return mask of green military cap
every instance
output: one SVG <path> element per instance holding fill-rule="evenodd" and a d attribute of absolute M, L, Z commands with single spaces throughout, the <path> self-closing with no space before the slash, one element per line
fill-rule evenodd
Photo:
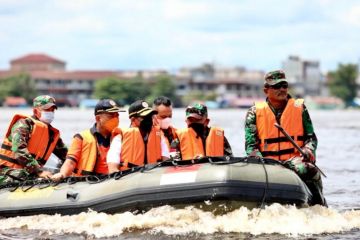
<path fill-rule="evenodd" d="M 192 106 L 188 106 L 186 109 L 186 116 L 187 118 L 192 117 L 198 119 L 202 119 L 203 117 L 207 117 L 208 115 L 207 107 L 205 105 L 198 103 L 197 103 Z"/>
<path fill-rule="evenodd" d="M 264 84 L 267 85 L 271 86 L 281 82 L 287 82 L 286 75 L 285 77 L 285 72 L 281 70 L 276 70 L 274 71 L 269 72 L 264 76 L 265 80 Z"/>
<path fill-rule="evenodd" d="M 48 95 L 40 95 L 33 99 L 33 107 L 38 107 L 44 110 L 49 108 L 55 106 L 56 110 L 57 109 L 56 102 L 54 98 Z"/>

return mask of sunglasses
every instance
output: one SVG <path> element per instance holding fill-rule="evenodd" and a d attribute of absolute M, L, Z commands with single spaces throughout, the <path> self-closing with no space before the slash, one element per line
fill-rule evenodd
<path fill-rule="evenodd" d="M 288 87 L 288 83 L 284 82 L 285 83 L 280 83 L 273 85 L 268 86 L 268 88 L 275 89 L 275 90 L 279 90 L 281 88 L 287 89 Z"/>

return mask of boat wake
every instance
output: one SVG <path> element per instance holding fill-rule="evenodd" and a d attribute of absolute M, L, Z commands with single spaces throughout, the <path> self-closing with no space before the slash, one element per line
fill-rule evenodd
<path fill-rule="evenodd" d="M 119 214 L 109 214 L 90 211 L 71 216 L 53 215 L 38 215 L 0 219 L 0 233 L 9 229 L 36 230 L 47 233 L 49 236 L 62 235 L 79 234 L 98 238 L 119 236 L 133 232 L 146 232 L 155 235 L 160 233 L 167 235 L 213 234 L 222 233 L 246 233 L 254 236 L 262 234 L 279 234 L 293 237 L 323 234 L 331 234 L 350 231 L 356 229 L 360 229 L 360 210 L 354 210 L 340 211 L 330 208 L 326 208 L 318 205 L 307 208 L 297 208 L 294 206 L 273 204 L 262 209 L 257 208 L 253 209 L 242 207 L 222 215 L 217 215 L 211 212 L 190 206 L 180 209 L 169 206 L 165 206 L 154 208 L 144 213 L 137 213 L 127 212 Z"/>

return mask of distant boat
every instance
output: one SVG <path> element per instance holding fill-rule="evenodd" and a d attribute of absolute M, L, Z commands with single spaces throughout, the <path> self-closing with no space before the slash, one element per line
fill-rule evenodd
<path fill-rule="evenodd" d="M 322 97 L 318 96 L 320 97 L 306 97 L 305 99 L 305 103 L 308 108 L 313 109 L 330 109 L 328 110 L 335 109 L 343 109 L 345 106 L 344 102 L 340 99 L 335 97 Z"/>
<path fill-rule="evenodd" d="M 99 100 L 97 99 L 84 99 L 80 102 L 79 106 L 81 109 L 94 108 L 95 108 L 96 105 Z"/>
<path fill-rule="evenodd" d="M 6 97 L 3 103 L 3 106 L 6 107 L 27 107 L 28 105 L 26 99 L 22 97 L 9 96 L 7 97 Z"/>
<path fill-rule="evenodd" d="M 230 103 L 231 108 L 232 107 L 241 108 L 249 108 L 255 104 L 255 102 L 263 101 L 266 99 L 262 98 L 235 98 L 237 99 L 233 99 Z"/>

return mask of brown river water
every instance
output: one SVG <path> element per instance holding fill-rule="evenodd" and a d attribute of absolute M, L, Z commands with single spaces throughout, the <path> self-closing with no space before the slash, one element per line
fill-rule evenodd
<path fill-rule="evenodd" d="M 241 208 L 222 215 L 216 215 L 191 206 L 181 209 L 176 209 L 169 206 L 154 208 L 145 213 L 139 214 L 128 212 L 116 214 L 108 214 L 89 211 L 76 215 L 68 216 L 52 215 L 42 215 L 8 218 L 0 218 L 0 239 L 93 239 L 97 238 L 108 239 L 254 239 L 264 240 L 287 239 L 360 239 L 360 111 L 354 110 L 335 110 L 331 111 L 309 110 L 319 142 L 317 153 L 317 165 L 326 173 L 327 177 L 323 179 L 325 195 L 330 208 L 316 206 L 308 208 L 298 209 L 292 206 L 283 206 L 276 204 L 261 209 L 253 209 Z M 210 109 L 209 114 L 211 124 L 223 127 L 226 135 L 232 147 L 235 156 L 244 156 L 244 121 L 246 110 L 238 109 Z M 53 125 L 60 129 L 65 143 L 69 144 L 74 134 L 93 125 L 94 118 L 92 110 L 68 109 L 59 109 L 56 113 Z M 2 137 L 13 114 L 19 112 L 27 114 L 31 114 L 31 109 L 14 109 L 0 108 L 0 133 Z M 184 109 L 174 109 L 173 126 L 184 127 Z M 120 126 L 129 126 L 127 114 L 123 113 L 120 118 Z"/>

